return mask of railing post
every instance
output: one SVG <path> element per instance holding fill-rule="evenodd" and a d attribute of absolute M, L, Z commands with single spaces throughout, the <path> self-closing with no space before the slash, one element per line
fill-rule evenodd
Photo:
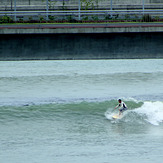
<path fill-rule="evenodd" d="M 16 23 L 16 0 L 14 0 L 14 20 Z"/>
<path fill-rule="evenodd" d="M 143 11 L 143 16 L 144 14 L 144 10 L 145 6 L 144 8 L 145 3 L 144 5 L 144 0 L 142 0 L 142 3 L 143 7 L 142 5 Z"/>
<path fill-rule="evenodd" d="M 80 13 L 81 7 L 80 0 L 78 0 L 78 11 L 79 11 L 78 16 L 79 22 L 81 20 Z"/>
<path fill-rule="evenodd" d="M 112 19 L 112 0 L 110 2 L 110 9 L 111 13 L 110 14 Z"/>
<path fill-rule="evenodd" d="M 12 9 L 12 0 L 11 1 L 11 11 Z"/>
<path fill-rule="evenodd" d="M 49 9 L 48 1 L 50 0 L 46 0 L 46 20 L 48 21 Z"/>

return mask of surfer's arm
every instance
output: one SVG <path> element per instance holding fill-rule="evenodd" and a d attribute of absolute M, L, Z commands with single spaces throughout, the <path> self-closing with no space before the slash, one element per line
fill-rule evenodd
<path fill-rule="evenodd" d="M 114 108 L 117 109 L 120 105 L 119 104 Z"/>

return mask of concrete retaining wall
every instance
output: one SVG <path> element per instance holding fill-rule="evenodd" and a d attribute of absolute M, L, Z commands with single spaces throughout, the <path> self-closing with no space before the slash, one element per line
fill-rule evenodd
<path fill-rule="evenodd" d="M 112 34 L 54 34 L 38 35 L 34 34 L 22 35 L 0 35 L 0 60 L 22 60 L 45 59 L 104 59 L 119 59 L 124 58 L 122 59 L 131 58 L 163 58 L 163 45 L 162 47 L 163 39 L 163 33 L 114 33 Z"/>
<path fill-rule="evenodd" d="M 28 24 L 20 25 L 1 25 L 0 28 L 0 34 L 76 34 L 80 33 L 80 34 L 84 33 L 83 34 L 89 33 L 87 34 L 104 33 L 127 33 L 142 32 L 140 33 L 149 32 L 163 32 L 163 27 L 162 23 L 116 23 L 108 24 L 110 23 L 106 24 L 60 24 L 38 24 L 32 25 Z"/>

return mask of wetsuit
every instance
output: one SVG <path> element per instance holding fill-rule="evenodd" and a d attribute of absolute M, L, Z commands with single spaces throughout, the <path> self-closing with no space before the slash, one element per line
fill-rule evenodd
<path fill-rule="evenodd" d="M 127 106 L 122 100 L 122 102 L 118 104 L 116 108 L 119 107 L 120 107 L 119 111 L 122 112 L 126 110 L 127 110 Z"/>

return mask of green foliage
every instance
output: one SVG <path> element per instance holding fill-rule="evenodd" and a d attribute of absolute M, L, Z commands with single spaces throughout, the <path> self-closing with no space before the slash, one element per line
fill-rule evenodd
<path fill-rule="evenodd" d="M 98 7 L 98 0 L 96 0 L 95 2 L 96 4 L 97 9 Z"/>
<path fill-rule="evenodd" d="M 68 22 L 71 23 L 76 23 L 78 21 L 75 19 L 70 15 L 67 17 Z"/>
<path fill-rule="evenodd" d="M 64 10 L 68 9 L 65 7 L 65 0 L 62 0 L 62 9 Z"/>
<path fill-rule="evenodd" d="M 105 15 L 105 20 L 109 20 L 113 18 L 112 17 L 110 14 L 106 14 L 108 15 Z"/>
<path fill-rule="evenodd" d="M 99 20 L 98 16 L 92 16 L 92 20 L 94 21 L 98 21 Z"/>
<path fill-rule="evenodd" d="M 98 0 L 81 0 L 81 9 L 86 10 L 91 9 L 95 9 L 95 5 L 94 5 L 95 3 L 98 8 Z"/>
<path fill-rule="evenodd" d="M 32 21 L 33 19 L 33 17 L 31 15 L 28 19 L 30 20 L 28 21 Z"/>
<path fill-rule="evenodd" d="M 48 16 L 50 17 L 48 17 L 50 21 L 54 21 L 55 19 L 55 17 L 51 15 Z"/>
<path fill-rule="evenodd" d="M 155 16 L 155 20 L 157 21 L 161 18 L 159 16 Z"/>
<path fill-rule="evenodd" d="M 153 21 L 152 17 L 148 14 L 144 15 L 143 14 L 142 21 L 145 22 L 152 22 Z"/>
<path fill-rule="evenodd" d="M 54 9 L 56 2 L 57 1 L 51 1 L 49 0 L 49 9 Z"/>
<path fill-rule="evenodd" d="M 115 19 L 118 19 L 119 15 L 120 14 L 116 14 L 115 17 Z"/>
<path fill-rule="evenodd" d="M 48 5 L 49 9 L 54 9 L 56 2 L 57 1 L 49 0 L 48 1 Z M 47 0 L 42 0 L 42 2 L 45 2 Z"/>
<path fill-rule="evenodd" d="M 5 16 L 0 17 L 0 23 L 12 23 L 13 21 L 9 16 L 5 15 Z"/>
<path fill-rule="evenodd" d="M 19 22 L 23 23 L 24 21 L 22 17 L 21 19 L 20 17 Z"/>
<path fill-rule="evenodd" d="M 86 16 L 81 20 L 86 21 L 90 20 L 89 19 L 88 16 Z"/>
<path fill-rule="evenodd" d="M 40 16 L 40 22 L 41 22 L 45 21 L 43 16 Z"/>

